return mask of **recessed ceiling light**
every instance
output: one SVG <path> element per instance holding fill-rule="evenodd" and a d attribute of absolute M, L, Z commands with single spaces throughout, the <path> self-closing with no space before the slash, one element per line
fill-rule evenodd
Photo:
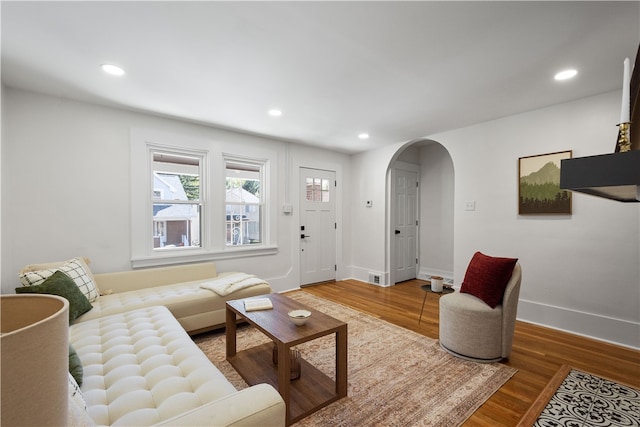
<path fill-rule="evenodd" d="M 125 72 L 122 68 L 115 65 L 109 64 L 102 64 L 101 67 L 103 71 L 109 74 L 117 76 L 121 76 L 125 74 Z"/>
<path fill-rule="evenodd" d="M 556 80 L 565 80 L 570 79 L 574 77 L 578 74 L 577 70 L 573 69 L 568 69 L 560 72 L 555 75 L 554 78 Z"/>
<path fill-rule="evenodd" d="M 282 115 L 282 111 L 277 109 L 272 109 L 268 111 L 268 114 L 274 117 L 278 117 Z"/>
<path fill-rule="evenodd" d="M 360 133 L 359 135 L 358 133 L 358 138 L 361 139 L 367 139 L 369 138 L 369 134 L 367 133 Z"/>

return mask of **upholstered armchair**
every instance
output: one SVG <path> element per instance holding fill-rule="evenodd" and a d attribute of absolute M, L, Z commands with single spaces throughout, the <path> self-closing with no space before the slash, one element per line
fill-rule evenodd
<path fill-rule="evenodd" d="M 441 347 L 455 356 L 479 362 L 495 362 L 509 357 L 512 347 L 522 271 L 517 259 L 489 257 L 477 252 L 470 263 L 460 291 L 442 296 L 439 302 L 440 311 L 439 318 L 439 337 Z"/>

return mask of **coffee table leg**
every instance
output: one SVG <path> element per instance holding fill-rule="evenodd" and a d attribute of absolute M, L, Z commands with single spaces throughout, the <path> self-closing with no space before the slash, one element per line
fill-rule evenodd
<path fill-rule="evenodd" d="M 347 343 L 347 326 L 346 324 L 336 332 L 336 393 L 339 397 L 343 397 L 347 396 Z"/>
<path fill-rule="evenodd" d="M 236 352 L 236 315 L 232 310 L 227 307 L 226 310 L 226 357 L 229 358 L 235 356 Z"/>
<path fill-rule="evenodd" d="M 277 342 L 278 352 L 278 391 L 285 403 L 286 407 L 286 425 L 290 424 L 290 381 L 290 368 L 291 364 L 290 355 L 290 347 L 284 344 L 285 343 Z"/>

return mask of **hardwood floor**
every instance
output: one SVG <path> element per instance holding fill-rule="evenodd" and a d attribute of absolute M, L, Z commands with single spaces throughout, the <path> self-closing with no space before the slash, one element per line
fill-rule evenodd
<path fill-rule="evenodd" d="M 517 373 L 479 409 L 468 419 L 464 426 L 515 426 L 560 367 L 564 364 L 635 387 L 640 389 L 640 352 L 630 349 L 539 326 L 517 321 L 513 347 L 510 358 L 502 363 L 518 369 Z M 422 321 L 418 323 L 423 299 L 425 294 L 419 287 L 427 282 L 412 280 L 384 288 L 353 280 L 347 280 L 310 286 L 302 290 L 326 299 L 349 306 L 379 318 L 414 331 L 434 339 L 438 339 L 438 295 L 428 293 Z"/>

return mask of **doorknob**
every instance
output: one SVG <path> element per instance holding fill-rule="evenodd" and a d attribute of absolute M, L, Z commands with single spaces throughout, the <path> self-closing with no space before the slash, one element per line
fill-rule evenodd
<path fill-rule="evenodd" d="M 396 235 L 401 233 L 400 230 L 395 230 L 395 233 Z"/>
<path fill-rule="evenodd" d="M 300 238 L 303 239 L 307 237 L 312 237 L 309 235 L 302 234 L 301 233 Z"/>

